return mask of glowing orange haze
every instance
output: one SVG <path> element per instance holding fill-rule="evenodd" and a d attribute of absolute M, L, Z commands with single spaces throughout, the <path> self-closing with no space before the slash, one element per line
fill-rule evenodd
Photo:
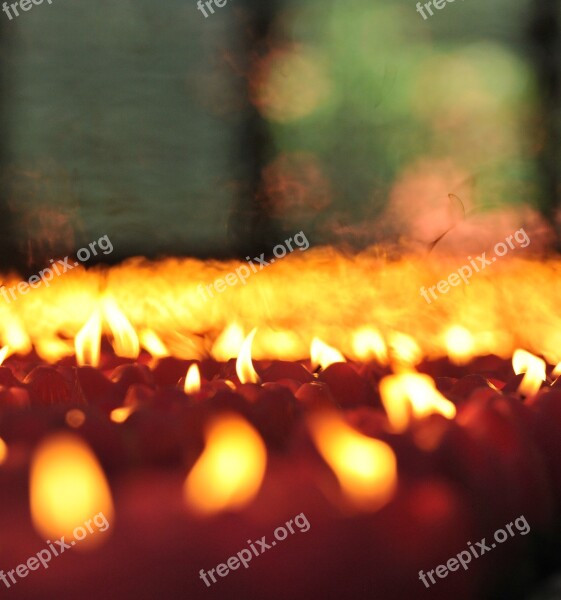
<path fill-rule="evenodd" d="M 33 344 L 44 359 L 52 362 L 75 351 L 74 337 L 82 330 L 78 342 L 85 362 L 96 355 L 96 337 L 101 327 L 121 355 L 137 356 L 140 345 L 156 356 L 172 355 L 187 358 L 200 358 L 209 354 L 221 359 L 237 356 L 246 335 L 257 326 L 251 353 L 254 358 L 308 358 L 312 340 L 317 337 L 350 358 L 384 358 L 384 344 L 401 346 L 401 352 L 434 356 L 446 354 L 459 339 L 466 348 L 454 348 L 456 355 L 494 353 L 509 358 L 517 347 L 542 355 L 553 365 L 561 360 L 561 286 L 559 282 L 560 258 L 540 261 L 514 254 L 471 279 L 470 284 L 457 287 L 438 302 L 428 306 L 419 293 L 420 287 L 433 285 L 465 262 L 465 257 L 430 259 L 423 255 L 389 262 L 374 248 L 355 256 L 346 256 L 332 248 L 315 248 L 304 253 L 296 252 L 253 276 L 245 286 L 236 285 L 206 302 L 197 291 L 197 285 L 207 284 L 236 268 L 240 262 L 203 262 L 192 259 L 169 259 L 153 263 L 138 258 L 111 269 L 76 270 L 54 281 L 49 289 L 40 288 L 10 304 L 0 302 L 0 347 L 8 345 L 11 352 L 28 352 Z M 2 278 L 6 285 L 16 284 L 17 276 Z"/>

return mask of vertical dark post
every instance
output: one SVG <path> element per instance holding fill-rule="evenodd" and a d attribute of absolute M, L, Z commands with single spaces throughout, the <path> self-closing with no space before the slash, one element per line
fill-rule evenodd
<path fill-rule="evenodd" d="M 263 168 L 268 164 L 274 155 L 274 146 L 267 123 L 253 106 L 248 105 L 240 147 L 244 153 L 246 180 L 239 190 L 239 196 L 230 221 L 235 252 L 240 256 L 258 256 L 263 252 L 269 251 L 278 241 L 277 227 L 270 216 L 267 192 L 262 183 Z M 270 48 L 270 33 L 278 7 L 276 0 L 243 0 L 244 9 L 248 11 L 250 19 L 248 28 L 244 31 L 246 51 L 246 64 L 248 68 L 256 57 L 263 56 Z"/>
<path fill-rule="evenodd" d="M 543 213 L 552 223 L 556 213 L 561 209 L 561 31 L 560 20 L 561 6 L 558 0 L 534 0 L 533 9 L 534 14 L 530 27 L 530 38 L 539 87 L 540 99 L 540 114 L 539 125 L 542 130 L 542 134 L 538 159 L 543 181 L 543 196 L 540 207 Z M 561 238 L 558 231 L 558 245 Z"/>

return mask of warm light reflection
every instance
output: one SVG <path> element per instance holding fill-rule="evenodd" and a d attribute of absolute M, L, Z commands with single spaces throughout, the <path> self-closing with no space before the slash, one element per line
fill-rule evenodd
<path fill-rule="evenodd" d="M 196 363 L 192 363 L 187 372 L 185 380 L 184 388 L 185 394 L 194 394 L 200 391 L 201 387 L 201 379 L 199 367 Z"/>
<path fill-rule="evenodd" d="M 76 409 L 72 409 L 67 412 L 65 416 L 65 420 L 66 424 L 73 428 L 78 428 L 82 426 L 86 420 L 86 416 L 82 410 Z"/>
<path fill-rule="evenodd" d="M 95 367 L 99 366 L 100 360 L 101 335 L 102 331 L 101 313 L 97 309 L 80 331 L 76 334 L 75 341 L 76 360 L 79 366 L 90 365 Z"/>
<path fill-rule="evenodd" d="M 55 540 L 64 536 L 72 540 L 74 529 L 81 526 L 101 511 L 112 525 L 114 512 L 111 493 L 103 471 L 91 450 L 81 439 L 72 434 L 61 433 L 50 436 L 42 442 L 36 450 L 32 459 L 30 475 L 30 506 L 33 523 L 39 535 L 45 539 Z M 79 546 L 94 545 L 106 539 L 106 535 L 92 534 L 80 542 Z"/>
<path fill-rule="evenodd" d="M 346 362 L 346 360 L 342 354 L 336 349 L 328 345 L 318 338 L 313 338 L 311 345 L 310 354 L 312 369 L 316 370 L 320 366 L 322 370 L 327 368 L 329 365 L 340 362 Z"/>
<path fill-rule="evenodd" d="M 430 376 L 423 374 L 407 372 L 401 374 L 384 377 L 380 382 L 379 388 L 382 402 L 391 425 L 396 432 L 402 432 L 407 428 L 414 418 L 422 418 L 436 413 L 452 420 L 456 414 L 456 406 L 444 397 L 436 388 L 434 382 Z"/>
<path fill-rule="evenodd" d="M 5 441 L 1 438 L 0 439 L 0 465 L 4 464 L 6 462 L 8 455 L 8 447 Z"/>
<path fill-rule="evenodd" d="M 201 514 L 209 515 L 226 510 L 239 510 L 252 501 L 259 491 L 265 472 L 267 457 L 265 444 L 255 429 L 243 417 L 233 414 L 223 414 L 212 421 L 208 426 L 205 433 L 205 448 L 187 478 L 184 487 L 184 499 L 188 507 Z"/>
<path fill-rule="evenodd" d="M 463 365 L 468 363 L 475 355 L 475 346 L 473 337 L 467 329 L 457 325 L 449 328 L 445 334 L 445 344 L 449 358 L 455 365 Z"/>
<path fill-rule="evenodd" d="M 388 354 L 387 347 L 382 336 L 376 329 L 369 327 L 365 327 L 358 330 L 353 334 L 352 345 L 355 356 L 362 361 L 375 360 L 382 365 L 387 364 L 388 360 Z"/>
<path fill-rule="evenodd" d="M 135 408 L 127 406 L 128 407 L 120 407 L 115 409 L 111 411 L 110 416 L 111 421 L 118 423 L 124 423 L 129 417 Z"/>
<path fill-rule="evenodd" d="M 366 436 L 353 429 L 336 413 L 325 411 L 311 416 L 308 421 L 311 434 L 318 451 L 334 472 L 347 498 L 358 508 L 375 511 L 390 501 L 395 492 L 397 484 L 397 462 L 393 450 L 383 442 Z"/>
<path fill-rule="evenodd" d="M 525 373 L 517 391 L 521 394 L 527 397 L 532 397 L 537 393 L 541 386 L 542 382 L 546 380 L 546 364 L 544 360 L 522 349 L 517 349 L 514 353 L 512 363 L 515 374 Z"/>
<path fill-rule="evenodd" d="M 112 296 L 107 295 L 102 298 L 102 307 L 103 313 L 113 337 L 112 345 L 117 356 L 132 358 L 138 358 L 140 351 L 140 345 L 137 333 Z"/>
<path fill-rule="evenodd" d="M 253 366 L 251 354 L 252 343 L 258 328 L 254 328 L 243 343 L 238 357 L 236 363 L 236 372 L 241 383 L 260 383 L 260 379 Z"/>

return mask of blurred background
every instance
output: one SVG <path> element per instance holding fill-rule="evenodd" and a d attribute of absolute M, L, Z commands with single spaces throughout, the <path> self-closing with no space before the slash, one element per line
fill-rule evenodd
<path fill-rule="evenodd" d="M 132 255 L 186 255 L 221 258 L 271 250 L 275 244 L 303 229 L 313 244 L 332 243 L 358 249 L 377 242 L 405 249 L 428 243 L 468 215 L 474 225 L 463 232 L 468 236 L 499 221 L 508 234 L 522 224 L 553 237 L 560 191 L 558 166 L 561 149 L 560 3 L 556 0 L 467 0 L 448 4 L 424 21 L 413 0 L 284 1 L 230 0 L 206 19 L 192 0 L 97 0 L 53 0 L 11 19 L 0 12 L 0 260 L 3 266 L 33 272 L 52 257 L 68 254 L 106 234 L 114 244 L 113 262 Z"/>

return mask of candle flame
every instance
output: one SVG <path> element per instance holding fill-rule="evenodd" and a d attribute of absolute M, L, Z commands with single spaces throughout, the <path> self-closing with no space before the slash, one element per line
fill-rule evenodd
<path fill-rule="evenodd" d="M 32 459 L 30 478 L 30 504 L 32 520 L 38 533 L 46 539 L 58 539 L 64 536 L 72 540 L 74 529 L 81 526 L 100 512 L 112 523 L 114 511 L 110 489 L 102 469 L 89 447 L 79 438 L 73 434 L 59 433 L 51 436 L 42 442 L 36 450 Z M 105 536 L 89 535 L 80 543 L 80 547 L 99 543 Z"/>
<path fill-rule="evenodd" d="M 241 383 L 253 383 L 257 384 L 260 383 L 260 379 L 253 366 L 251 355 L 251 349 L 253 340 L 258 328 L 254 328 L 244 341 L 240 350 L 236 363 L 236 372 Z"/>
<path fill-rule="evenodd" d="M 216 360 L 222 361 L 226 361 L 237 356 L 239 353 L 244 341 L 244 332 L 241 326 L 236 323 L 232 323 L 226 328 L 216 340 L 213 346 L 211 353 Z"/>
<path fill-rule="evenodd" d="M 544 360 L 522 349 L 516 349 L 513 355 L 512 363 L 515 374 L 525 373 L 517 391 L 521 394 L 527 397 L 532 397 L 537 393 L 541 386 L 542 382 L 546 380 L 546 364 Z"/>
<path fill-rule="evenodd" d="M 0 367 L 8 356 L 10 351 L 10 350 L 9 346 L 4 346 L 0 351 Z"/>
<path fill-rule="evenodd" d="M 355 332 L 353 336 L 352 343 L 353 351 L 357 358 L 361 360 L 366 361 L 374 359 L 379 363 L 383 365 L 388 364 L 388 352 L 387 347 L 382 336 L 376 329 L 369 327 L 363 327 Z"/>
<path fill-rule="evenodd" d="M 554 368 L 552 371 L 552 376 L 555 378 L 559 377 L 561 374 L 561 362 L 559 362 Z"/>
<path fill-rule="evenodd" d="M 101 313 L 96 309 L 89 319 L 75 337 L 75 348 L 77 364 L 81 366 L 88 365 L 96 367 L 100 365 L 100 353 L 102 328 Z"/>
<path fill-rule="evenodd" d="M 346 360 L 342 354 L 336 349 L 328 345 L 318 338 L 314 337 L 311 343 L 310 355 L 312 368 L 315 370 L 319 367 L 323 370 L 332 364 L 340 362 L 344 363 Z"/>
<path fill-rule="evenodd" d="M 184 390 L 186 394 L 195 394 L 201 390 L 201 379 L 199 367 L 196 363 L 192 363 L 189 368 L 185 379 Z"/>
<path fill-rule="evenodd" d="M 131 358 L 138 358 L 140 351 L 140 344 L 137 333 L 126 316 L 119 307 L 117 303 L 111 295 L 105 295 L 102 300 L 102 307 L 103 313 L 113 337 L 112 345 L 117 356 Z"/>
<path fill-rule="evenodd" d="M 460 326 L 456 325 L 449 328 L 446 332 L 444 338 L 447 353 L 452 363 L 459 365 L 467 364 L 475 355 L 475 345 L 473 336 L 468 330 Z"/>
<path fill-rule="evenodd" d="M 388 336 L 388 343 L 390 355 L 393 362 L 400 366 L 408 366 L 412 367 L 418 364 L 422 359 L 423 354 L 421 349 L 415 340 L 415 339 L 408 335 L 397 332 L 391 332 Z"/>
<path fill-rule="evenodd" d="M 388 419 L 393 429 L 397 432 L 403 432 L 415 418 L 419 419 L 435 413 L 440 414 L 448 419 L 453 419 L 457 413 L 455 405 L 438 392 L 431 377 L 423 374 L 407 372 L 395 375 L 386 376 L 380 382 L 379 388 L 382 402 L 387 414 Z"/>
<path fill-rule="evenodd" d="M 4 464 L 6 462 L 8 455 L 8 447 L 5 441 L 1 438 L 0 439 L 0 465 Z"/>
<path fill-rule="evenodd" d="M 245 419 L 230 412 L 215 418 L 209 425 L 205 433 L 205 449 L 189 474 L 184 485 L 184 499 L 187 505 L 196 512 L 206 515 L 210 515 L 226 510 L 239 510 L 252 501 L 259 491 L 265 472 L 267 457 L 265 444 L 255 429 Z"/>
<path fill-rule="evenodd" d="M 152 329 L 144 328 L 139 333 L 139 341 L 141 346 L 150 353 L 151 356 L 155 358 L 163 358 L 171 355 L 170 353 L 161 339 Z"/>
<path fill-rule="evenodd" d="M 319 452 L 335 474 L 344 493 L 355 507 L 363 510 L 374 511 L 378 510 L 392 499 L 397 487 L 397 461 L 393 450 L 384 442 L 366 436 L 353 429 L 336 413 L 329 411 L 323 411 L 309 417 L 308 423 L 313 440 Z"/>

